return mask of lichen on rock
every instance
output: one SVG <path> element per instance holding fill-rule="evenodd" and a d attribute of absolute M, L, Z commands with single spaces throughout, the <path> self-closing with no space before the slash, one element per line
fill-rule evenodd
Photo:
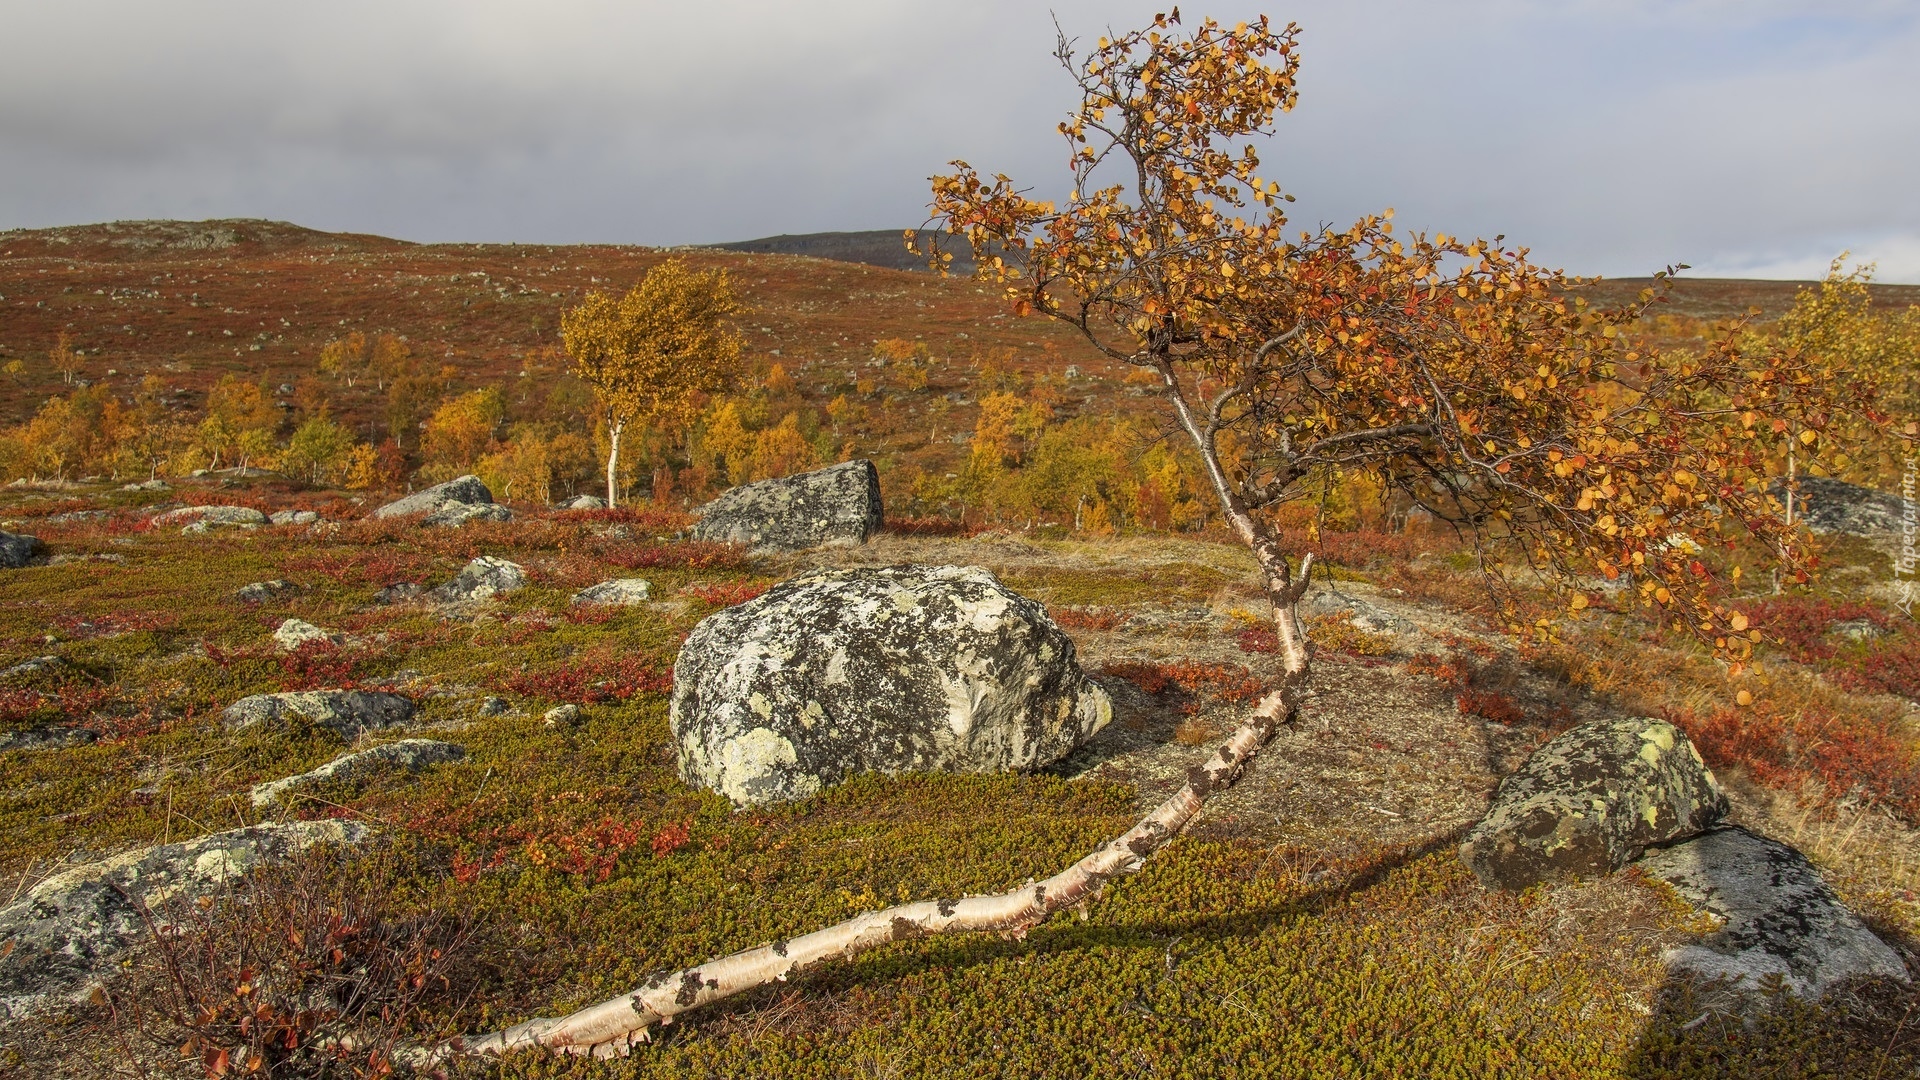
<path fill-rule="evenodd" d="M 897 566 L 825 571 L 788 581 L 754 600 L 707 617 L 691 634 L 676 662 L 671 718 L 682 777 L 742 805 L 804 797 L 859 772 L 1027 770 L 1058 760 L 1111 720 L 1108 696 L 1079 669 L 1073 643 L 1035 602 L 1012 592 L 979 567 Z"/>
<path fill-rule="evenodd" d="M 883 527 L 884 516 L 877 471 L 871 460 L 854 460 L 827 468 L 733 488 L 694 512 L 701 517 L 692 530 L 695 539 L 748 545 L 758 550 L 791 551 L 826 545 L 859 545 Z"/>

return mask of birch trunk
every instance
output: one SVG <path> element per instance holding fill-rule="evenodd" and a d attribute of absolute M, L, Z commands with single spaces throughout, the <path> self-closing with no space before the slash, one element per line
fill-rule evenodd
<path fill-rule="evenodd" d="M 623 423 L 616 422 L 609 424 L 610 449 L 606 472 L 607 492 L 607 505 L 609 509 L 616 507 L 617 477 L 621 438 L 624 427 Z"/>

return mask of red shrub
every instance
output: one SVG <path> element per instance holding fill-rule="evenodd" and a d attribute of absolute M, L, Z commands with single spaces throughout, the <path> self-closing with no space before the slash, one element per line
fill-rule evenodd
<path fill-rule="evenodd" d="M 650 845 L 655 858 L 664 858 L 690 841 L 690 825 L 685 823 L 666 825 L 653 836 Z"/>
<path fill-rule="evenodd" d="M 1156 696 L 1176 690 L 1187 695 L 1211 694 L 1227 701 L 1245 701 L 1254 699 L 1266 691 L 1266 684 L 1244 667 L 1226 664 L 1207 664 L 1191 661 L 1179 661 L 1171 663 L 1125 662 L 1105 666 L 1101 673 L 1131 680 L 1147 693 Z"/>
<path fill-rule="evenodd" d="M 668 693 L 673 685 L 671 671 L 661 671 L 648 658 L 637 656 L 620 656 L 607 652 L 595 652 L 547 667 L 513 674 L 495 683 L 500 689 L 546 700 L 583 704 L 624 701 L 639 693 Z"/>
<path fill-rule="evenodd" d="M 1460 714 L 1477 716 L 1495 722 L 1511 726 L 1525 722 L 1526 713 L 1507 696 L 1497 692 L 1462 688 L 1457 696 L 1456 705 Z"/>
<path fill-rule="evenodd" d="M 1687 733 L 1712 767 L 1741 765 L 1759 782 L 1771 787 L 1794 788 L 1809 780 L 1817 781 L 1830 799 L 1856 794 L 1890 809 L 1910 821 L 1920 820 L 1920 757 L 1883 721 L 1868 717 L 1846 719 L 1821 712 L 1784 716 L 1759 707 L 1748 709 L 1723 709 L 1705 716 L 1682 710 L 1671 711 L 1667 718 Z"/>
<path fill-rule="evenodd" d="M 283 573 L 292 579 L 329 580 L 351 585 L 385 585 L 401 582 L 422 583 L 435 573 L 437 562 L 431 554 L 394 547 L 369 547 L 319 552 L 293 556 L 283 565 Z"/>
<path fill-rule="evenodd" d="M 736 546 L 706 542 L 685 542 L 681 543 L 632 543 L 611 545 L 599 553 L 606 562 L 629 569 L 664 568 L 684 568 L 697 570 L 720 569 L 733 569 L 744 565 L 744 553 Z"/>
<path fill-rule="evenodd" d="M 1054 622 L 1065 629 L 1096 630 L 1104 631 L 1116 629 L 1130 620 L 1130 615 L 1113 609 L 1096 607 L 1080 608 L 1069 607 L 1049 612 Z"/>

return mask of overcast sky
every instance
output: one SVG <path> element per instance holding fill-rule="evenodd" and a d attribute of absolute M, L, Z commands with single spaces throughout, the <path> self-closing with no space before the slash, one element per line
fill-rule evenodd
<path fill-rule="evenodd" d="M 337 0 L 317 4 L 128 0 L 0 0 L 9 56 L 0 66 L 0 229 L 140 218 L 259 217 L 427 241 L 696 243 L 796 232 L 904 227 L 923 220 L 928 176 L 954 157 L 1061 195 L 1065 152 L 1053 126 L 1074 102 L 1052 57 L 1048 6 L 1012 0 L 754 2 Z M 1763 0 L 1488 0 L 1484 2 L 1308 2 L 1263 7 L 1303 26 L 1302 100 L 1264 152 L 1267 172 L 1299 197 L 1294 218 L 1308 225 L 1395 206 L 1403 225 L 1472 235 L 1506 233 L 1545 261 L 1580 273 L 1637 274 L 1684 260 L 1700 275 L 1814 277 L 1843 249 L 1879 264 L 1879 280 L 1920 283 L 1920 9 L 1914 2 L 1792 3 Z M 1143 24 L 1156 5 L 1058 0 L 1052 9 L 1071 35 Z M 1264 8 L 1225 2 L 1184 12 L 1237 21 Z"/>

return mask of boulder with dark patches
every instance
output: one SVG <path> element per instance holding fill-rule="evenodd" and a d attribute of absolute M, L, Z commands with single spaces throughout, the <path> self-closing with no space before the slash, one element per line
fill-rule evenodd
<path fill-rule="evenodd" d="M 321 843 L 357 843 L 368 834 L 364 825 L 339 819 L 256 825 L 186 841 L 136 850 L 64 871 L 44 880 L 0 913 L 0 1018 L 19 1019 L 86 996 L 91 988 L 118 970 L 117 957 L 150 936 L 142 910 L 209 895 L 231 877 Z"/>
<path fill-rule="evenodd" d="M 1520 769 L 1502 781 L 1486 816 L 1470 830 L 1459 851 L 1484 885 L 1517 891 L 1542 882 L 1606 875 L 1638 857 L 1646 847 L 1690 837 L 1718 822 L 1727 812 L 1726 798 L 1688 738 L 1669 723 L 1653 718 L 1620 718 L 1588 722 L 1556 737 L 1536 750 Z"/>
<path fill-rule="evenodd" d="M 1910 978 L 1900 956 L 1843 905 L 1805 857 L 1791 847 L 1735 827 L 1723 827 L 1649 853 L 1636 864 L 1650 877 L 1669 883 L 1682 898 L 1719 921 L 1721 928 L 1697 942 L 1669 952 L 1668 966 L 1742 994 L 1763 990 L 1773 976 L 1793 996 L 1817 998 L 1844 980 L 1856 977 L 1879 977 L 1905 982 Z"/>
<path fill-rule="evenodd" d="M 449 503 L 421 519 L 421 524 L 450 528 L 462 526 L 475 521 L 504 522 L 513 520 L 513 513 L 508 507 L 492 503 L 481 504 Z"/>
<path fill-rule="evenodd" d="M 317 512 L 309 510 L 285 509 L 269 514 L 270 523 L 277 526 L 297 525 L 312 525 L 320 522 L 320 516 Z"/>
<path fill-rule="evenodd" d="M 858 545 L 882 528 L 884 516 L 876 467 L 864 458 L 807 473 L 740 486 L 730 490 L 694 512 L 701 517 L 692 530 L 695 539 L 748 545 L 756 550 L 793 551 L 827 545 Z"/>
<path fill-rule="evenodd" d="M 451 504 L 486 505 L 495 502 L 490 490 L 477 476 L 467 475 L 428 488 L 382 506 L 375 510 L 372 516 L 376 518 L 392 518 L 431 514 Z"/>
<path fill-rule="evenodd" d="M 1826 477 L 1802 476 L 1796 479 L 1795 511 L 1797 519 L 1802 520 L 1815 533 L 1891 539 L 1897 535 L 1903 520 L 1904 506 L 1900 496 Z M 1786 483 L 1777 479 L 1769 489 L 1774 498 L 1785 500 L 1787 493 Z"/>
<path fill-rule="evenodd" d="M 481 556 L 472 560 L 451 580 L 429 591 L 427 597 L 438 603 L 459 603 L 483 600 L 522 588 L 526 581 L 524 567 L 508 560 L 491 556 Z"/>
<path fill-rule="evenodd" d="M 37 557 L 44 554 L 45 548 L 41 540 L 36 536 L 7 532 L 0 529 L 0 568 L 18 569 L 27 566 Z"/>
<path fill-rule="evenodd" d="M 823 571 L 784 583 L 753 600 L 710 616 L 693 629 L 676 662 L 670 717 L 682 776 L 741 805 L 804 797 L 859 772 L 949 771 L 980 772 L 1034 769 L 1059 759 L 1111 721 L 1111 702 L 1078 666 L 1074 645 L 1037 603 L 1012 592 L 979 567 L 897 566 Z"/>
<path fill-rule="evenodd" d="M 333 730 L 343 738 L 351 740 L 363 732 L 402 724 L 410 720 L 415 710 L 413 702 L 401 695 L 357 690 L 317 690 L 254 695 L 239 700 L 222 712 L 225 727 L 235 730 L 261 725 L 275 726 L 308 723 Z"/>
<path fill-rule="evenodd" d="M 299 586 L 282 578 L 273 580 L 249 583 L 236 591 L 235 598 L 244 603 L 258 604 L 282 595 L 299 591 Z"/>
<path fill-rule="evenodd" d="M 580 591 L 572 597 L 571 603 L 575 605 L 601 605 L 624 606 L 642 603 L 649 599 L 650 584 L 647 580 L 639 578 L 623 578 L 602 582 Z"/>
<path fill-rule="evenodd" d="M 308 772 L 256 785 L 250 790 L 250 801 L 256 807 L 269 806 L 284 797 L 324 782 L 356 780 L 383 773 L 419 770 L 433 764 L 464 759 L 466 751 L 458 745 L 428 739 L 405 739 L 341 756 Z"/>
<path fill-rule="evenodd" d="M 259 510 L 250 507 L 229 505 L 200 505 L 182 507 L 159 514 L 151 519 L 151 524 L 156 527 L 183 525 L 182 533 L 204 533 L 216 528 L 230 528 L 253 529 L 269 524 L 269 518 Z"/>

